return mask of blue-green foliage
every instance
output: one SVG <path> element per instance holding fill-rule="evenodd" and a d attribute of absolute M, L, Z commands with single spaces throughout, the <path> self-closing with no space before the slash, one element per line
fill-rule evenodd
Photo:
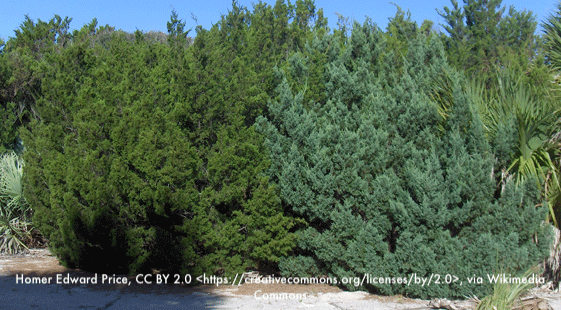
<path fill-rule="evenodd" d="M 363 26 L 355 24 L 347 45 L 337 57 L 329 57 L 328 44 L 315 43 L 309 50 L 294 60 L 278 89 L 279 97 L 268 105 L 271 117 L 258 119 L 258 130 L 265 134 L 272 164 L 269 171 L 272 180 L 278 184 L 282 200 L 295 214 L 303 217 L 310 224 L 299 232 L 299 249 L 292 256 L 279 261 L 283 275 L 316 276 L 327 274 L 334 277 L 361 277 L 365 275 L 398 277 L 442 275 L 442 283 L 446 274 L 456 275 L 464 282 L 428 286 L 412 285 L 364 285 L 368 289 L 386 294 L 402 293 L 411 296 L 464 296 L 489 292 L 490 285 L 468 283 L 467 277 L 480 276 L 506 269 L 517 272 L 525 269 L 547 254 L 549 229 L 541 226 L 546 210 L 536 206 L 540 201 L 537 189 L 530 186 L 516 189 L 512 183 L 497 198 L 493 170 L 494 156 L 485 138 L 481 122 L 470 106 L 470 99 L 461 89 L 462 78 L 447 65 L 441 43 L 435 35 L 420 34 L 409 40 L 401 69 L 391 62 L 396 56 L 385 47 L 383 32 L 367 22 Z M 325 75 L 322 82 L 325 86 L 325 99 L 304 103 L 306 84 L 294 95 L 290 82 L 308 74 L 305 70 L 318 52 L 326 55 Z M 450 71 L 454 82 L 453 105 L 447 119 L 442 119 L 435 104 L 427 96 L 433 79 L 444 70 Z M 325 36 L 321 40 L 332 43 L 341 40 L 335 36 Z"/>

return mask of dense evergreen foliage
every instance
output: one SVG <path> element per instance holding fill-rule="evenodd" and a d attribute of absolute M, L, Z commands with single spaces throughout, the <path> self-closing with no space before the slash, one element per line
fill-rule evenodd
<path fill-rule="evenodd" d="M 260 2 L 248 9 L 233 2 L 230 11 L 209 29 L 188 29 L 174 10 L 165 32 L 125 32 L 93 22 L 70 33 L 70 19 L 57 16 L 48 22 L 27 19 L 0 50 L 0 153 L 11 149 L 23 154 L 25 164 L 23 189 L 27 204 L 34 212 L 34 224 L 50 242 L 49 246 L 66 266 L 107 273 L 174 272 L 227 275 L 254 269 L 291 276 L 363 277 L 367 275 L 404 278 L 455 275 L 463 282 L 437 285 L 366 284 L 359 288 L 386 294 L 428 297 L 483 296 L 492 286 L 468 282 L 467 278 L 507 270 L 516 275 L 547 256 L 551 226 L 545 223 L 549 195 L 538 188 L 554 184 L 556 154 L 546 143 L 555 130 L 558 90 L 551 83 L 554 72 L 534 35 L 536 24 L 532 13 L 501 9 L 500 1 L 466 0 L 462 8 L 453 0 L 452 9 L 444 8 L 447 35 L 434 32 L 431 20 L 419 26 L 398 6 L 385 31 L 370 22 L 351 24 L 341 15 L 338 29 L 331 30 L 312 0 L 298 0 L 293 4 L 278 0 L 273 6 Z M 529 148 L 529 157 L 551 156 L 548 165 L 536 159 L 536 173 L 520 168 Z M 545 115 L 535 120 L 531 107 Z M 519 100 L 512 110 L 504 102 Z M 513 77 L 507 86 L 503 74 Z"/>
<path fill-rule="evenodd" d="M 537 23 L 533 14 L 527 11 L 518 11 L 512 6 L 507 9 L 501 6 L 501 0 L 464 0 L 464 5 L 460 6 L 456 0 L 452 0 L 452 8 L 445 7 L 443 11 L 438 12 L 445 20 L 444 28 L 448 34 L 443 40 L 446 44 L 450 62 L 456 67 L 467 71 L 469 75 L 483 75 L 487 78 L 491 76 L 497 66 L 499 67 L 507 65 L 511 67 L 527 66 L 528 60 L 534 56 L 536 46 L 535 35 Z"/>
<path fill-rule="evenodd" d="M 295 221 L 283 215 L 279 198 L 262 173 L 268 163 L 261 138 L 252 130 L 253 119 L 262 112 L 267 96 L 267 83 L 258 85 L 259 75 L 249 75 L 247 53 L 236 49 L 236 45 L 251 47 L 250 42 L 264 42 L 259 33 L 252 34 L 247 19 L 255 15 L 234 5 L 233 10 L 208 32 L 200 28 L 192 48 L 184 49 L 187 40 L 184 25 L 174 13 L 169 24 L 167 44 L 153 43 L 137 32 L 134 37 L 89 26 L 74 34 L 72 46 L 48 56 L 43 65 L 42 95 L 36 103 L 40 120 L 32 123 L 25 139 L 26 155 L 30 168 L 27 172 L 27 186 L 40 228 L 51 239 L 51 246 L 68 266 L 90 269 L 114 269 L 131 273 L 149 269 L 214 273 L 243 271 L 247 268 L 268 267 L 291 249 L 296 236 L 289 232 Z M 271 62 L 287 52 L 285 47 L 270 51 Z M 275 25 L 283 15 L 263 22 Z M 280 1 L 275 8 L 288 8 Z M 263 76 L 270 78 L 267 72 L 257 71 Z M 262 7 L 265 12 L 275 9 Z M 279 25 L 289 28 L 286 22 Z"/>
<path fill-rule="evenodd" d="M 16 33 L 16 37 L 9 40 L 0 55 L 0 82 L 1 87 L 0 96 L 1 127 L 0 136 L 0 152 L 10 149 L 21 152 L 21 140 L 19 136 L 18 129 L 29 122 L 31 118 L 37 117 L 34 104 L 36 99 L 40 94 L 40 89 L 42 74 L 39 66 L 44 56 L 59 50 L 68 43 L 68 28 L 71 20 L 67 18 L 63 19 L 57 15 L 47 23 L 42 21 L 35 23 L 28 15 Z"/>
<path fill-rule="evenodd" d="M 352 276 L 361 278 L 375 270 L 379 276 L 406 277 L 414 273 L 425 278 L 436 272 L 443 275 L 450 273 L 465 279 L 475 274 L 484 275 L 500 269 L 524 270 L 548 252 L 547 231 L 541 225 L 545 209 L 533 207 L 539 202 L 539 193 L 531 186 L 516 189 L 511 181 L 500 197 L 495 197 L 492 154 L 485 138 L 482 124 L 470 106 L 470 98 L 461 89 L 459 74 L 454 74 L 453 105 L 441 132 L 437 106 L 427 95 L 432 81 L 443 71 L 453 71 L 447 64 L 442 46 L 437 36 L 420 34 L 408 41 L 408 53 L 400 70 L 384 70 L 394 55 L 383 56 L 386 47 L 383 33 L 373 25 L 355 25 L 345 50 L 328 64 L 325 80 L 326 101 L 304 105 L 302 92 L 294 95 L 286 79 L 279 88 L 280 100 L 269 105 L 272 116 L 269 121 L 261 118 L 260 127 L 267 136 L 267 144 L 272 160 L 270 171 L 273 180 L 278 183 L 282 199 L 311 224 L 299 232 L 299 249 L 294 256 L 281 260 L 280 267 L 284 275 L 315 276 L 326 274 L 340 278 Z M 487 292 L 490 286 L 465 283 L 439 286 L 373 285 L 372 289 L 388 294 L 403 293 L 416 296 L 460 296 Z M 530 236 L 536 236 L 541 242 L 533 243 Z M 296 70 L 306 65 L 305 64 L 295 65 Z M 524 224 L 502 225 L 506 222 Z"/>

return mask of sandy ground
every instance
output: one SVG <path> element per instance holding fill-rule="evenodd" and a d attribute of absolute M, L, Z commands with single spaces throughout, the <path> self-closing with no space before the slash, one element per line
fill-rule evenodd
<path fill-rule="evenodd" d="M 384 297 L 372 295 L 364 292 L 344 292 L 335 287 L 327 285 L 245 284 L 240 286 L 236 285 L 200 285 L 196 287 L 182 285 L 148 284 L 138 284 L 133 276 L 127 278 L 128 284 L 111 283 L 101 283 L 102 275 L 66 269 L 46 249 L 39 249 L 23 255 L 0 255 L 0 309 L 327 309 L 371 309 L 378 310 L 401 309 L 430 309 L 429 301 L 412 299 L 400 296 Z M 549 291 L 545 296 L 552 308 L 561 310 L 561 294 Z M 57 277 L 62 283 L 66 279 L 98 279 L 96 284 L 76 283 L 72 284 L 56 283 Z M 454 304 L 459 309 L 469 309 L 474 305 L 465 301 Z M 116 275 L 114 279 L 123 279 Z"/>

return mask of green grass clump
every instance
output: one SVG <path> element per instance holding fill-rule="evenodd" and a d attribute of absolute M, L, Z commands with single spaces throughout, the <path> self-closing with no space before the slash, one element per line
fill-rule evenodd
<path fill-rule="evenodd" d="M 477 307 L 477 310 L 511 310 L 519 298 L 527 292 L 534 284 L 532 283 L 502 283 L 498 280 L 493 289 L 493 294 L 487 296 L 481 301 Z M 537 275 L 540 267 L 534 266 L 525 272 L 521 278 L 526 278 L 532 275 Z"/>

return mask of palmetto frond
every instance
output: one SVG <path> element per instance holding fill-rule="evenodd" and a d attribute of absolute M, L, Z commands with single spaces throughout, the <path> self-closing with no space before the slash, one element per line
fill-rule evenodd
<path fill-rule="evenodd" d="M 29 227 L 31 223 L 27 221 L 29 208 L 23 196 L 22 180 L 23 170 L 23 161 L 14 153 L 9 153 L 0 156 L 0 252 L 15 253 L 27 247 L 23 241 L 29 237 Z"/>
<path fill-rule="evenodd" d="M 558 4 L 558 9 L 555 15 L 551 14 L 543 25 L 545 32 L 545 37 L 547 41 L 548 47 L 548 56 L 551 63 L 556 69 L 561 69 L 561 3 Z"/>
<path fill-rule="evenodd" d="M 14 153 L 9 153 L 0 157 L 0 201 L 2 201 L 9 210 L 15 210 L 24 213 L 26 212 L 26 204 L 23 195 L 22 183 L 23 167 L 23 161 Z"/>

